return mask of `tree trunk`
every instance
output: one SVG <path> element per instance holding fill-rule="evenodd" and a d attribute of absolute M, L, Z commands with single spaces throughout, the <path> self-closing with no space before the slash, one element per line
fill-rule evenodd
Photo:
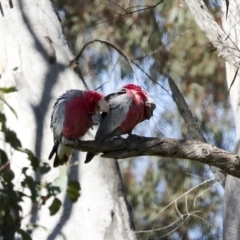
<path fill-rule="evenodd" d="M 17 112 L 18 120 L 7 107 L 5 111 L 10 128 L 16 132 L 24 147 L 33 151 L 42 162 L 46 162 L 53 143 L 52 133 L 49 127 L 51 111 L 56 98 L 68 89 L 78 88 L 83 89 L 83 83 L 69 66 L 73 56 L 62 33 L 60 24 L 49 0 L 19 0 L 7 1 L 1 1 L 0 15 L 0 69 L 1 87 L 15 86 L 18 91 L 7 95 L 7 101 Z M 84 164 L 85 153 L 75 153 L 75 160 L 79 159 L 79 164 L 68 168 L 64 167 L 54 169 L 41 180 L 38 175 L 34 176 L 39 180 L 58 183 L 63 190 L 59 197 L 63 203 L 61 210 L 55 215 L 50 218 L 48 207 L 51 202 L 51 198 L 36 214 L 27 214 L 31 208 L 27 199 L 23 205 L 24 209 L 23 216 L 28 215 L 23 221 L 23 227 L 30 221 L 46 228 L 37 228 L 33 233 L 33 239 L 136 239 L 130 227 L 130 219 L 127 208 L 117 161 L 97 157 L 89 164 Z M 22 167 L 30 166 L 25 154 L 14 152 L 9 157 L 11 161 L 11 166 L 15 172 L 15 179 L 16 189 L 21 189 L 19 178 L 21 174 Z M 79 180 L 81 185 L 81 197 L 76 203 L 72 204 L 65 192 L 67 182 L 66 171 L 71 179 Z M 88 135 L 83 139 L 91 139 L 93 133 Z M 9 148 L 5 144 L 5 149 Z"/>
<path fill-rule="evenodd" d="M 228 175 L 226 181 L 224 200 L 224 218 L 223 235 L 223 239 L 227 240 L 230 239 L 240 239 L 240 233 L 239 229 L 240 225 L 240 179 L 236 178 L 232 176 Z M 240 73 L 238 70 L 239 67 L 234 66 L 227 62 L 226 63 L 226 72 L 228 87 L 230 90 L 230 99 L 232 107 L 235 120 L 236 132 L 236 139 L 238 143 L 239 143 L 240 139 L 240 108 L 239 104 L 240 100 Z M 239 25 L 240 17 L 240 5 L 239 1 L 229 1 L 229 8 L 227 18 L 223 15 L 222 21 L 224 30 L 239 51 L 240 41 L 240 23 Z M 240 151 L 239 144 L 235 145 L 235 153 L 240 156 Z M 224 7 L 224 12 L 226 12 L 226 7 Z"/>
<path fill-rule="evenodd" d="M 240 5 L 239 1 L 222 1 L 222 8 L 223 12 L 222 17 L 222 26 L 219 26 L 209 12 L 206 7 L 203 0 L 186 0 L 187 5 L 193 14 L 197 23 L 218 50 L 220 56 L 224 57 L 226 63 L 227 81 L 230 95 L 230 99 L 234 115 L 237 135 L 237 143 L 240 139 L 240 109 L 239 105 L 240 99 L 240 75 L 238 70 L 239 66 L 240 53 L 239 49 L 240 37 L 240 27 L 239 23 L 240 19 Z M 224 216 L 223 239 L 240 239 L 240 230 L 239 232 L 240 222 L 240 180 L 232 176 L 228 175 L 226 180 L 224 202 Z M 240 151 L 239 144 L 236 144 L 235 153 L 240 156 Z"/>

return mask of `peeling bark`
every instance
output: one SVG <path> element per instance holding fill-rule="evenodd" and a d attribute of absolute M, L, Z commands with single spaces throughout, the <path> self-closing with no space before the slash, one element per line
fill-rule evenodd
<path fill-rule="evenodd" d="M 225 59 L 228 63 L 234 66 L 239 67 L 240 63 L 240 52 L 238 46 L 239 45 L 235 43 L 235 39 L 230 36 L 228 31 L 217 23 L 212 15 L 207 8 L 203 0 L 185 0 L 185 1 L 193 15 L 198 25 L 206 35 L 208 38 L 217 49 L 218 51 L 218 55 Z M 229 19 L 231 11 L 229 6 L 229 13 L 227 19 Z M 227 17 L 223 13 L 223 18 Z"/>

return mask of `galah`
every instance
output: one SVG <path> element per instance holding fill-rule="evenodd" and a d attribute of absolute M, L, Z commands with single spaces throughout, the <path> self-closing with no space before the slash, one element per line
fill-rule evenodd
<path fill-rule="evenodd" d="M 53 129 L 54 141 L 54 145 L 51 152 L 49 156 L 49 161 L 55 153 L 54 165 L 52 166 L 56 167 L 63 164 L 68 161 L 72 151 L 71 148 L 64 146 L 64 142 L 65 143 L 69 141 L 75 141 L 81 137 L 85 135 L 88 130 L 93 124 L 93 115 L 100 111 L 105 112 L 109 112 L 109 105 L 106 101 L 103 94 L 95 91 L 70 90 L 65 93 L 59 97 L 54 105 L 52 114 L 51 119 L 51 128 Z"/>
<path fill-rule="evenodd" d="M 154 100 L 150 97 L 148 93 L 144 91 L 141 87 L 133 84 L 127 84 L 117 91 L 105 97 L 110 106 L 109 113 L 102 113 L 102 120 L 95 136 L 95 140 L 99 142 L 112 139 L 115 136 L 119 136 L 126 133 L 130 135 L 135 126 L 139 123 L 145 120 L 150 118 L 153 114 L 153 112 L 156 107 Z M 88 153 L 86 157 L 85 163 L 88 163 L 94 157 L 94 153 Z"/>

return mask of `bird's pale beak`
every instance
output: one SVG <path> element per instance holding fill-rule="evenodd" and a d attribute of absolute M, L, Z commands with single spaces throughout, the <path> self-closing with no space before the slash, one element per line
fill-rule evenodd
<path fill-rule="evenodd" d="M 108 113 L 110 108 L 109 102 L 108 104 L 104 98 L 103 98 L 98 102 L 99 110 L 100 112 L 104 112 Z"/>
<path fill-rule="evenodd" d="M 145 103 L 147 107 L 148 111 L 147 117 L 149 117 L 146 119 L 150 119 L 153 115 L 153 112 L 156 108 L 156 106 L 154 101 L 151 97 L 150 99 L 149 97 L 150 101 L 146 101 L 146 103 Z"/>

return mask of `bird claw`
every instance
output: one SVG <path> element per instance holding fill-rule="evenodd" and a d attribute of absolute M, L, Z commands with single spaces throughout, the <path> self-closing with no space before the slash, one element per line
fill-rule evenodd
<path fill-rule="evenodd" d="M 136 138 L 134 139 L 139 140 L 143 141 L 143 137 L 135 134 L 129 134 L 129 138 Z"/>
<path fill-rule="evenodd" d="M 122 143 L 126 145 L 126 143 L 125 139 L 121 136 L 116 136 L 112 139 L 118 139 L 122 141 Z"/>
<path fill-rule="evenodd" d="M 77 146 L 78 144 L 78 140 L 70 140 L 64 137 L 62 137 L 62 142 L 64 145 L 68 145 Z"/>

